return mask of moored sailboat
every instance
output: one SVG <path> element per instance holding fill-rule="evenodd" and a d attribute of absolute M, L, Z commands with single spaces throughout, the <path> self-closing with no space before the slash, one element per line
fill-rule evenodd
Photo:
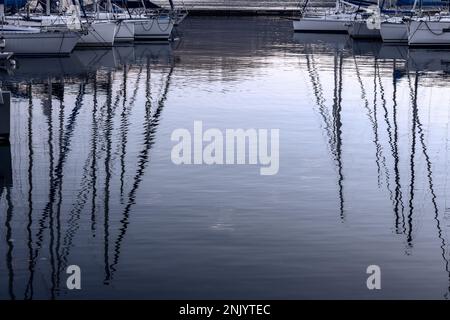
<path fill-rule="evenodd" d="M 348 32 L 351 37 L 357 39 L 367 39 L 376 40 L 381 38 L 380 31 L 380 12 L 378 6 L 371 6 L 364 9 L 365 10 L 354 15 L 354 20 L 350 23 L 348 23 Z"/>
<path fill-rule="evenodd" d="M 81 20 L 80 13 L 80 7 L 77 0 L 75 5 L 70 5 L 64 9 L 64 13 L 59 12 L 55 14 L 50 12 L 50 0 L 48 0 L 44 8 L 45 12 L 41 14 L 37 13 L 25 16 L 19 15 L 8 16 L 6 21 L 19 27 L 39 29 L 45 31 L 66 32 L 71 31 L 76 37 L 76 45 L 81 46 L 95 46 L 108 47 L 114 45 L 114 38 L 116 31 L 117 24 L 115 22 L 101 21 L 97 21 L 94 19 L 88 19 L 88 16 Z"/>
<path fill-rule="evenodd" d="M 450 15 L 443 13 L 441 13 L 434 16 L 425 16 L 412 20 L 409 25 L 409 29 L 408 44 L 411 46 L 422 46 L 433 47 L 450 46 Z"/>
<path fill-rule="evenodd" d="M 68 29 L 69 28 L 62 29 L 55 27 L 42 28 L 38 27 L 25 26 L 18 24 L 11 24 L 5 19 L 4 10 L 4 0 L 0 0 L 0 6 L 1 26 L 0 31 L 1 37 L 4 41 L 4 50 L 19 55 L 66 55 L 73 51 L 79 37 L 78 32 Z"/>
<path fill-rule="evenodd" d="M 380 31 L 383 41 L 389 43 L 408 43 L 408 39 L 412 22 L 422 15 L 426 14 L 427 16 L 432 15 L 437 12 L 441 12 L 443 5 L 442 1 L 438 0 L 420 0 L 419 4 L 417 0 L 412 1 L 410 0 L 397 0 L 395 9 L 384 10 L 383 12 L 389 15 L 383 22 L 382 20 Z"/>
<path fill-rule="evenodd" d="M 20 27 L 3 25 L 0 33 L 5 41 L 5 50 L 10 51 L 17 55 L 66 55 L 72 52 L 79 39 L 78 33 L 70 31 L 65 31 L 43 30 L 31 27 Z"/>
<path fill-rule="evenodd" d="M 347 33 L 347 24 L 353 20 L 354 10 L 346 8 L 341 2 L 340 0 L 337 0 L 334 9 L 323 12 L 314 13 L 310 12 L 307 12 L 308 1 L 306 1 L 301 11 L 300 18 L 293 21 L 293 27 L 295 32 L 312 32 L 335 33 Z"/>
<path fill-rule="evenodd" d="M 113 21 L 117 24 L 117 28 L 115 36 L 115 42 L 121 42 L 139 40 L 149 41 L 154 40 L 163 40 L 167 41 L 170 37 L 173 29 L 176 24 L 181 22 L 182 17 L 180 17 L 180 13 L 174 9 L 172 10 L 152 10 L 145 7 L 145 3 L 142 1 L 142 7 L 138 8 L 123 8 L 118 6 L 110 0 L 107 0 L 105 7 L 96 6 L 94 18 L 99 21 Z"/>
<path fill-rule="evenodd" d="M 408 26 L 407 22 L 404 17 L 400 17 L 396 16 L 397 17 L 392 17 L 388 18 L 384 21 L 381 22 L 380 29 L 380 34 L 382 38 L 383 42 L 392 43 L 408 43 Z"/>

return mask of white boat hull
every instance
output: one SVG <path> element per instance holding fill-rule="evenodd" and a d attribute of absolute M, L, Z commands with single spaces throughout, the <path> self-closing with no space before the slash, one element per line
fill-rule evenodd
<path fill-rule="evenodd" d="M 355 21 L 349 26 L 348 27 L 348 32 L 351 37 L 357 39 L 379 39 L 381 38 L 380 31 L 379 29 L 370 29 L 367 27 L 367 23 L 364 21 Z"/>
<path fill-rule="evenodd" d="M 328 19 L 317 17 L 306 17 L 299 20 L 294 20 L 293 22 L 294 32 L 311 32 L 334 33 L 347 33 L 347 28 L 346 24 L 351 20 L 345 19 Z"/>
<path fill-rule="evenodd" d="M 80 36 L 77 46 L 109 47 L 113 46 L 116 33 L 117 29 L 117 24 L 113 21 L 96 21 L 93 23 L 88 25 L 87 29 L 87 33 Z"/>
<path fill-rule="evenodd" d="M 167 41 L 170 37 L 175 21 L 168 17 L 158 17 L 156 18 L 149 18 L 143 19 L 129 20 L 134 22 L 135 33 L 134 36 L 135 40 L 142 41 L 149 41 L 156 40 Z"/>
<path fill-rule="evenodd" d="M 117 26 L 116 34 L 114 40 L 116 42 L 130 42 L 134 40 L 135 31 L 135 27 L 133 22 L 128 20 L 122 20 Z"/>
<path fill-rule="evenodd" d="M 410 21 L 409 30 L 408 44 L 411 46 L 450 46 L 450 21 Z"/>
<path fill-rule="evenodd" d="M 3 51 L 12 52 L 16 55 L 67 55 L 71 53 L 78 41 L 79 37 L 77 32 L 45 32 L 29 33 L 25 32 L 21 33 L 14 33 L 4 32 L 3 36 L 5 40 L 5 47 Z"/>
<path fill-rule="evenodd" d="M 380 32 L 383 42 L 392 43 L 407 43 L 408 41 L 408 27 L 406 23 L 400 22 L 402 23 L 390 22 L 382 22 L 381 25 Z"/>

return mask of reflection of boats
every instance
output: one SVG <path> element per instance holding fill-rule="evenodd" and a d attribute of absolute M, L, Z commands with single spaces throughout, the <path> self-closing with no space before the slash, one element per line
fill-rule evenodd
<path fill-rule="evenodd" d="M 6 83 L 17 81 L 26 81 L 33 80 L 37 81 L 52 78 L 60 78 L 77 76 L 82 76 L 95 71 L 100 68 L 106 68 L 113 69 L 118 66 L 115 56 L 116 47 L 109 49 L 85 50 L 75 50 L 70 56 L 64 57 L 43 57 L 38 59 L 30 57 L 18 57 L 15 69 L 6 74 L 0 74 L 0 79 Z"/>
<path fill-rule="evenodd" d="M 117 46 L 113 48 L 115 63 L 118 65 L 122 65 L 131 64 L 135 62 L 135 51 L 134 46 Z"/>
<path fill-rule="evenodd" d="M 348 45 L 348 41 L 349 39 L 348 34 L 330 34 L 324 33 L 320 34 L 306 33 L 294 33 L 293 38 L 296 43 L 305 44 L 324 45 L 322 46 L 331 47 L 346 48 Z"/>
<path fill-rule="evenodd" d="M 450 72 L 450 50 L 434 49 L 430 49 L 421 48 L 417 49 L 409 49 L 408 68 L 413 71 L 433 71 Z"/>
<path fill-rule="evenodd" d="M 39 79 L 58 78 L 67 75 L 72 76 L 81 74 L 85 71 L 81 69 L 81 65 L 76 58 L 75 60 L 73 55 L 69 56 L 61 57 L 43 57 L 39 58 L 25 57 L 18 57 L 14 70 L 7 70 L 9 73 L 0 73 L 0 78 L 2 82 L 26 81 L 34 79 Z"/>
<path fill-rule="evenodd" d="M 10 93 L 8 92 L 4 92 L 0 91 L 0 142 L 9 140 L 10 132 Z"/>
<path fill-rule="evenodd" d="M 6 142 L 2 142 L 4 143 L 0 143 L 0 197 L 1 199 L 1 195 L 4 188 L 10 188 L 12 185 L 13 180 L 12 175 L 11 149 L 10 144 Z"/>
<path fill-rule="evenodd" d="M 145 59 L 149 58 L 153 60 L 168 61 L 172 55 L 172 47 L 168 44 L 147 44 L 139 43 L 134 46 L 134 51 L 135 55 L 134 55 L 136 62 L 144 62 Z"/>
<path fill-rule="evenodd" d="M 113 49 L 101 49 L 97 50 L 75 50 L 70 56 L 64 57 L 43 57 L 38 59 L 30 57 L 19 57 L 14 70 L 10 70 L 8 74 L 0 74 L 0 78 L 4 83 L 18 81 L 41 80 L 52 78 L 59 78 L 77 76 L 81 76 L 102 67 L 115 67 L 115 65 Z"/>
<path fill-rule="evenodd" d="M 380 50 L 382 46 L 382 42 L 363 40 L 365 39 L 353 39 L 351 42 L 351 46 L 353 55 L 368 56 L 374 56 L 374 57 L 378 56 Z"/>
<path fill-rule="evenodd" d="M 60 78 L 86 75 L 101 68 L 106 69 L 113 70 L 123 65 L 145 62 L 148 58 L 152 61 L 158 61 L 166 62 L 170 60 L 171 56 L 171 48 L 170 44 L 141 44 L 133 46 L 119 46 L 110 48 L 83 50 L 74 50 L 70 56 L 58 57 L 42 57 L 38 58 L 26 57 L 18 57 L 16 67 L 6 73 L 0 73 L 0 80 L 5 82 L 37 80 L 42 80 L 52 78 Z"/>
<path fill-rule="evenodd" d="M 80 231 L 87 222 L 94 238 L 100 225 L 105 233 L 100 247 L 106 257 L 103 261 L 105 273 L 100 275 L 106 283 L 114 280 L 114 274 L 118 272 L 126 249 L 123 243 L 133 219 L 134 207 L 137 202 L 151 158 L 150 153 L 156 139 L 156 133 L 168 93 L 174 66 L 166 64 L 162 65 L 150 58 L 141 63 L 126 66 L 116 71 L 105 70 L 99 65 L 111 65 L 111 58 L 120 54 L 125 63 L 134 63 L 134 47 L 121 47 L 119 51 L 111 50 L 97 50 L 90 56 L 87 51 L 76 50 L 71 57 L 57 58 L 43 58 L 44 66 L 35 59 L 25 58 L 34 73 L 38 73 L 36 65 L 41 65 L 41 79 L 26 78 L 22 83 L 13 83 L 21 88 L 26 93 L 16 100 L 24 106 L 24 127 L 17 131 L 17 140 L 26 139 L 25 148 L 18 142 L 12 155 L 19 159 L 26 159 L 27 167 L 17 179 L 27 185 L 27 194 L 22 199 L 28 207 L 24 209 L 15 205 L 17 189 L 9 188 L 12 184 L 12 164 L 9 146 L 0 145 L 0 199 L 5 202 L 5 222 L 2 227 L 7 243 L 6 258 L 9 298 L 14 299 L 20 295 L 27 299 L 40 298 L 44 295 L 54 299 L 66 290 L 65 283 L 59 280 L 79 245 L 79 238 L 85 234 Z M 53 81 L 42 67 L 53 64 L 66 67 L 77 60 L 93 58 L 94 63 L 83 62 L 91 68 L 96 65 L 100 69 L 86 77 L 76 77 L 77 82 Z M 26 236 L 20 238 L 13 218 L 16 211 L 27 213 Z M 151 55 L 156 58 L 159 52 L 166 52 L 161 45 L 153 52 L 150 46 L 141 45 L 139 54 L 143 57 Z M 24 268 L 16 269 L 14 261 L 22 257 L 18 252 L 25 249 L 27 262 Z M 140 94 L 153 103 L 147 103 L 145 109 L 133 108 Z M 36 275 L 42 272 L 51 279 L 48 286 L 37 283 Z M 46 143 L 50 160 L 40 157 L 37 151 L 41 147 L 40 142 Z M 116 189 L 115 178 L 116 169 L 121 166 L 121 187 Z M 82 150 L 75 147 L 79 140 L 84 141 L 89 140 L 89 148 Z M 110 208 L 118 209 L 122 213 L 120 220 L 114 219 Z M 43 169 L 47 178 L 42 184 L 34 177 L 41 174 Z M 42 207 L 33 204 L 38 195 L 44 202 Z M 72 176 L 66 172 L 81 169 L 81 175 Z M 144 139 L 136 144 L 132 136 L 142 135 Z M 50 257 L 44 267 L 41 258 L 50 256 Z M 124 201 L 115 197 L 116 191 L 120 193 Z M 138 154 L 133 153 L 135 145 L 139 147 Z M 115 125 L 116 119 L 120 120 L 120 126 Z M 139 127 L 143 128 L 137 132 L 131 131 Z M 136 163 L 136 168 L 128 165 L 129 163 Z M 86 215 L 90 215 L 90 220 L 84 221 Z M 86 136 L 79 136 L 79 132 L 84 132 Z M 126 169 L 134 173 L 130 177 Z M 151 76 L 155 66 L 158 70 Z M 130 185 L 124 182 L 129 177 Z M 67 188 L 68 183 L 75 186 Z"/>
<path fill-rule="evenodd" d="M 82 50 L 75 50 L 72 55 L 76 59 L 77 59 L 83 70 L 88 71 L 94 71 L 100 68 L 110 69 L 114 69 L 118 66 L 117 62 L 115 58 L 115 47 L 110 49 L 104 49 Z"/>
<path fill-rule="evenodd" d="M 356 56 L 372 56 L 378 59 L 397 60 L 397 67 L 401 65 L 405 68 L 411 71 L 426 72 L 439 72 L 450 73 L 450 50 L 446 49 L 428 48 L 409 48 L 408 46 L 383 44 L 378 42 L 368 41 L 352 41 L 352 53 Z M 438 85 L 436 81 L 434 85 Z M 426 83 L 423 84 L 425 87 Z"/>
<path fill-rule="evenodd" d="M 344 61 L 343 50 L 336 49 L 333 55 L 333 66 L 328 70 L 333 70 L 333 77 L 334 81 L 333 96 L 329 98 L 332 102 L 330 108 L 327 104 L 327 98 L 325 97 L 323 89 L 325 86 L 321 83 L 320 74 L 316 65 L 316 61 L 314 54 L 313 46 L 305 46 L 306 71 L 309 77 L 315 99 L 315 108 L 319 114 L 327 139 L 327 145 L 331 158 L 335 165 L 337 173 L 337 180 L 340 217 L 342 221 L 345 219 L 344 196 L 344 181 L 342 149 L 342 118 L 343 78 L 343 67 Z"/>
<path fill-rule="evenodd" d="M 11 58 L 13 54 L 13 52 L 0 52 L 0 60 L 7 60 Z"/>
<path fill-rule="evenodd" d="M 408 46 L 400 45 L 390 45 L 382 44 L 381 46 L 378 54 L 378 58 L 383 59 L 401 59 L 406 61 L 408 58 Z"/>

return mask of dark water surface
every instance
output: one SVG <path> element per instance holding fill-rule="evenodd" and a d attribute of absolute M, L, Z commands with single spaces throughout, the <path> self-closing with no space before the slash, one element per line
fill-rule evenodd
<path fill-rule="evenodd" d="M 5 299 L 138 298 L 447 298 L 450 283 L 449 108 L 450 98 L 449 53 L 350 41 L 344 36 L 294 35 L 287 19 L 261 18 L 188 18 L 180 29 L 180 40 L 169 45 L 139 45 L 108 50 L 76 51 L 69 57 L 46 59 L 17 58 L 17 68 L 1 73 L 2 88 L 11 91 L 11 145 L 0 147 L 1 216 L 0 235 L 0 297 Z M 205 128 L 280 128 L 280 169 L 277 175 L 261 176 L 256 165 L 177 166 L 171 162 L 172 131 L 181 127 L 191 130 L 195 120 L 202 120 Z M 366 268 L 373 263 L 382 269 L 382 291 L 369 291 L 366 286 Z M 66 266 L 78 264 L 82 271 L 82 290 L 66 289 Z"/>

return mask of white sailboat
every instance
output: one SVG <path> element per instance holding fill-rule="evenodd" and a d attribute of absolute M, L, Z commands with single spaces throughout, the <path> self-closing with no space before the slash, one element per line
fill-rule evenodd
<path fill-rule="evenodd" d="M 115 43 L 124 42 L 130 42 L 134 41 L 135 30 L 135 26 L 133 22 L 128 20 L 120 20 L 121 19 L 117 20 L 117 24 L 118 23 L 116 32 L 115 37 L 114 39 Z"/>
<path fill-rule="evenodd" d="M 420 0 L 418 8 L 418 0 L 410 1 L 406 0 L 397 0 L 397 5 L 400 1 L 404 5 L 412 5 L 412 8 L 407 11 L 403 11 L 404 16 L 397 16 L 391 17 L 382 22 L 380 32 L 384 42 L 393 43 L 407 43 L 411 46 L 435 46 L 450 45 L 450 36 L 448 33 L 450 25 L 450 17 L 448 13 L 442 11 L 443 3 L 438 0 Z"/>
<path fill-rule="evenodd" d="M 173 28 L 175 24 L 176 20 L 169 15 L 156 15 L 146 17 L 132 16 L 130 20 L 134 22 L 135 32 L 135 40 L 140 41 L 151 41 L 155 40 L 166 41 L 170 38 Z"/>
<path fill-rule="evenodd" d="M 450 15 L 443 13 L 432 16 L 425 16 L 411 20 L 409 25 L 409 29 L 408 44 L 411 46 L 450 46 Z"/>
<path fill-rule="evenodd" d="M 340 0 L 336 0 L 336 5 L 334 9 L 329 11 L 318 13 L 306 13 L 307 2 L 302 11 L 301 17 L 297 20 L 293 20 L 293 25 L 294 31 L 299 32 L 312 32 L 335 33 L 347 33 L 347 24 L 353 20 L 353 10 L 348 11 L 341 3 Z"/>
<path fill-rule="evenodd" d="M 65 13 L 59 15 L 50 13 L 50 1 L 47 0 L 46 10 L 45 14 L 36 14 L 25 17 L 17 15 L 7 17 L 8 22 L 21 27 L 37 28 L 43 30 L 52 30 L 60 32 L 66 30 L 73 31 L 77 39 L 76 45 L 81 46 L 109 47 L 114 44 L 114 38 L 116 31 L 117 23 L 113 21 L 99 21 L 85 17 L 85 19 L 81 19 L 78 0 L 75 5 L 71 5 L 66 8 Z"/>
<path fill-rule="evenodd" d="M 87 47 L 110 47 L 114 45 L 116 33 L 117 33 L 119 23 L 117 21 L 108 19 L 100 19 L 99 14 L 100 14 L 98 1 L 94 0 L 94 11 L 93 15 L 89 16 L 84 16 L 82 20 L 84 27 L 85 25 L 86 32 L 82 34 L 77 45 Z"/>
<path fill-rule="evenodd" d="M 380 34 L 382 38 L 383 42 L 390 43 L 408 43 L 408 20 L 406 20 L 406 17 L 394 16 L 396 17 L 390 17 L 385 20 L 381 22 L 380 30 Z"/>
<path fill-rule="evenodd" d="M 0 0 L 0 8 L 1 24 L 0 31 L 1 37 L 4 41 L 4 50 L 19 55 L 66 55 L 72 52 L 78 40 L 78 32 L 71 30 L 68 28 L 61 29 L 56 27 L 48 28 L 25 26 L 18 24 L 9 24 L 5 18 L 4 13 L 4 5 L 3 0 Z"/>
<path fill-rule="evenodd" d="M 312 17 L 314 16 L 303 17 L 293 22 L 294 31 L 299 32 L 313 32 L 336 33 L 347 33 L 347 28 L 346 23 L 350 23 L 352 16 L 348 14 L 338 14 L 327 14 L 322 16 Z"/>
<path fill-rule="evenodd" d="M 410 21 L 413 20 L 416 13 L 417 0 L 396 0 L 396 6 L 392 16 L 385 18 L 381 23 L 380 31 L 383 41 L 387 43 L 408 43 L 409 29 Z M 435 7 L 437 2 L 436 0 L 420 0 L 420 10 L 421 12 L 424 8 L 431 9 Z M 406 6 L 408 9 L 403 11 L 401 8 Z"/>
<path fill-rule="evenodd" d="M 78 33 L 70 31 L 66 31 L 42 30 L 38 28 L 3 25 L 0 31 L 1 35 L 5 41 L 5 50 L 10 51 L 17 55 L 66 55 L 72 52 L 79 39 Z"/>
<path fill-rule="evenodd" d="M 348 24 L 348 32 L 351 37 L 355 39 L 381 39 L 380 30 L 380 12 L 378 6 L 372 6 L 367 8 L 366 7 L 365 12 L 356 14 L 354 20 Z"/>
<path fill-rule="evenodd" d="M 348 26 L 348 32 L 351 37 L 355 39 L 380 39 L 381 37 L 380 33 L 380 29 L 372 29 L 368 28 L 366 21 L 362 20 L 357 20 L 353 22 Z"/>
<path fill-rule="evenodd" d="M 135 40 L 151 41 L 152 40 L 163 40 L 167 41 L 170 37 L 173 29 L 177 21 L 177 16 L 171 12 L 163 13 L 157 11 L 153 12 L 146 10 L 144 2 L 142 3 L 144 11 L 138 12 L 133 12 L 127 11 L 113 4 L 108 0 L 108 8 L 104 8 L 104 12 L 98 12 L 101 10 L 97 10 L 96 19 L 101 21 L 105 20 L 114 21 L 117 23 L 117 29 L 115 37 L 115 42 L 120 41 L 121 42 Z"/>

